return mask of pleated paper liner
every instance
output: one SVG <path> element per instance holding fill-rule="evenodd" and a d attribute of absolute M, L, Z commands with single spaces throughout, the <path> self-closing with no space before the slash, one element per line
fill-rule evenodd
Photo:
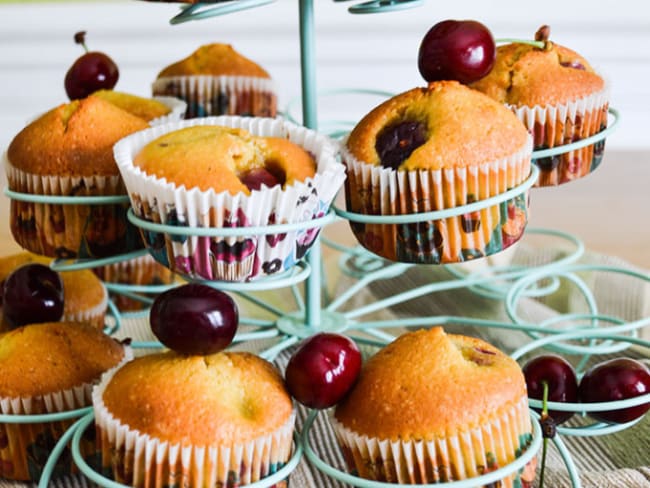
<path fill-rule="evenodd" d="M 367 164 L 354 158 L 344 146 L 342 152 L 343 160 L 347 167 L 346 200 L 348 210 L 360 214 L 393 216 L 447 209 L 487 199 L 518 186 L 530 175 L 532 140 L 510 157 L 480 165 L 434 170 L 400 171 Z M 413 223 L 395 224 L 377 224 L 351 222 L 351 228 L 357 239 L 366 249 L 388 260 L 422 264 L 434 264 L 462 262 L 498 253 L 519 240 L 528 221 L 528 196 L 526 191 L 508 200 L 461 216 Z"/>
<path fill-rule="evenodd" d="M 13 237 L 20 246 L 32 252 L 45 256 L 59 258 L 97 258 L 117 255 L 143 248 L 143 243 L 137 229 L 128 222 L 126 214 L 129 207 L 128 203 L 90 205 L 80 204 L 38 203 L 12 199 L 10 206 L 10 226 Z M 76 177 L 68 176 L 39 175 L 25 172 L 16 168 L 5 157 L 5 167 L 10 190 L 26 194 L 58 197 L 103 196 L 127 195 L 119 175 L 107 177 L 101 176 Z"/>
<path fill-rule="evenodd" d="M 73 418 L 66 420 L 45 421 L 34 423 L 0 423 L 0 477 L 20 481 L 38 481 L 45 465 L 57 441 L 77 419 Z M 88 407 L 92 404 L 92 383 L 87 383 L 70 389 L 32 397 L 0 397 L 0 412 L 4 415 L 22 415 L 55 414 Z M 52 475 L 54 479 L 75 474 L 77 470 L 69 450 L 65 450 L 54 467 Z M 96 450 L 94 438 L 86 438 L 80 447 L 85 457 L 94 454 Z M 132 358 L 132 350 L 125 345 L 123 363 Z"/>
<path fill-rule="evenodd" d="M 526 107 L 509 107 L 524 124 L 533 135 L 535 150 L 547 149 L 575 142 L 594 135 L 607 127 L 609 91 L 607 85 L 603 90 L 572 102 L 557 105 Z M 540 175 L 536 185 L 538 187 L 559 185 L 582 177 L 594 171 L 600 164 L 604 155 L 605 139 L 593 144 L 558 155 L 533 160 L 540 170 Z"/>
<path fill-rule="evenodd" d="M 67 311 L 65 310 L 61 321 L 84 322 L 100 330 L 103 330 L 105 326 L 106 311 L 108 306 L 108 293 L 105 286 L 101 284 L 103 292 L 103 297 L 99 304 L 92 307 L 81 310 Z"/>
<path fill-rule="evenodd" d="M 187 108 L 185 114 L 185 119 L 200 117 L 224 115 L 240 115 L 264 117 L 275 117 L 277 113 L 277 97 L 275 84 L 271 79 L 257 77 L 235 76 L 189 75 L 165 77 L 155 80 L 152 86 L 153 94 L 159 96 L 172 96 L 181 99 L 187 103 Z"/>
<path fill-rule="evenodd" d="M 103 376 L 102 380 L 93 391 L 93 400 L 98 443 L 101 451 L 102 471 L 117 482 L 136 487 L 171 486 L 181 486 L 189 488 L 201 488 L 205 486 L 237 486 L 252 483 L 272 474 L 284 465 L 291 457 L 295 416 L 294 411 L 285 424 L 265 435 L 244 442 L 198 446 L 187 444 L 166 442 L 133 429 L 111 415 L 102 400 L 105 389 L 118 368 L 114 368 Z M 274 486 L 287 486 L 283 482 Z"/>
<path fill-rule="evenodd" d="M 243 117 L 208 117 L 162 126 L 137 133 L 122 140 L 115 147 L 116 158 L 129 193 L 135 214 L 145 220 L 179 227 L 179 234 L 165 234 L 143 230 L 143 236 L 150 252 L 156 260 L 184 277 L 215 280 L 242 281 L 275 274 L 290 269 L 304 257 L 318 235 L 319 228 L 297 230 L 279 234 L 265 234 L 229 237 L 183 236 L 183 227 L 221 228 L 263 226 L 275 224 L 307 222 L 326 215 L 332 201 L 345 179 L 344 167 L 336 158 L 338 146 L 334 141 L 313 131 L 278 119 Z M 283 188 L 279 185 L 251 192 L 248 196 L 242 193 L 233 196 L 228 192 L 200 191 L 196 188 L 189 190 L 143 172 L 133 164 L 133 158 L 145 144 L 165 133 L 193 125 L 223 125 L 245 129 L 256 135 L 284 137 L 301 146 L 314 156 L 317 167 L 316 176 Z"/>
<path fill-rule="evenodd" d="M 448 432 L 445 437 L 433 437 L 429 439 L 405 440 L 380 439 L 357 434 L 336 420 L 333 415 L 329 417 L 350 473 L 365 479 L 403 484 L 424 484 L 467 479 L 493 471 L 514 461 L 528 446 L 532 439 L 532 430 L 527 401 L 524 397 L 522 400 L 487 419 L 483 425 L 469 426 L 465 430 Z M 500 488 L 531 488 L 535 477 L 536 458 L 533 458 L 523 469 L 499 481 Z"/>

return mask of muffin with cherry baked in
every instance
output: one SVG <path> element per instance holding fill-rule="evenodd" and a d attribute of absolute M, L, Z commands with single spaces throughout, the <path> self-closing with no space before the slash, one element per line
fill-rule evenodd
<path fill-rule="evenodd" d="M 79 409 L 91 405 L 91 388 L 103 373 L 131 357 L 130 348 L 116 341 L 90 325 L 72 322 L 54 322 L 23 326 L 0 335 L 0 412 L 4 415 L 24 415 L 56 413 Z M 51 451 L 60 437 L 74 423 L 73 419 L 34 423 L 0 423 L 0 477 L 24 481 L 38 481 Z M 61 458 L 54 470 L 54 477 L 71 473 L 74 468 L 70 456 Z M 81 444 L 82 452 L 88 454 L 94 451 L 94 444 L 85 442 Z"/>
<path fill-rule="evenodd" d="M 524 192 L 499 204 L 479 205 L 482 200 L 499 195 L 520 185 L 530 176 L 531 138 L 522 123 L 506 107 L 483 94 L 453 81 L 431 82 L 426 88 L 416 88 L 395 96 L 376 107 L 355 126 L 344 145 L 342 156 L 347 167 L 346 202 L 349 210 L 358 214 L 392 216 L 443 210 L 470 204 L 479 204 L 477 208 L 457 216 L 413 223 L 391 224 L 351 223 L 352 230 L 361 244 L 372 252 L 390 260 L 429 264 L 461 262 L 494 254 L 506 248 L 520 238 L 527 221 L 528 202 Z M 520 219 L 519 230 L 518 235 L 505 237 L 504 230 L 510 219 Z"/>
<path fill-rule="evenodd" d="M 549 29 L 545 25 L 537 32 L 536 39 L 543 43 L 543 47 L 515 42 L 498 47 L 494 66 L 489 74 L 470 86 L 507 105 L 526 126 L 533 135 L 535 149 L 547 149 L 579 141 L 594 135 L 606 128 L 609 94 L 607 83 L 583 56 L 568 48 L 548 40 Z M 561 184 L 584 176 L 595 170 L 602 160 L 605 140 L 558 155 L 534 160 L 541 171 L 537 186 L 548 186 Z"/>
<path fill-rule="evenodd" d="M 289 269 L 304 256 L 318 234 L 318 229 L 301 229 L 288 232 L 231 236 L 206 236 L 192 237 L 183 235 L 182 226 L 213 228 L 245 227 L 307 222 L 325 215 L 345 176 L 343 165 L 336 160 L 336 145 L 328 138 L 315 132 L 281 120 L 249 117 L 207 117 L 163 126 L 140 132 L 119 142 L 115 148 L 115 154 L 136 214 L 146 220 L 179 227 L 178 235 L 143 230 L 144 240 L 155 259 L 184 277 L 219 280 L 240 281 L 277 273 Z"/>
<path fill-rule="evenodd" d="M 277 111 L 277 98 L 275 86 L 268 72 L 256 63 L 237 52 L 230 44 L 213 43 L 202 46 L 185 58 L 166 67 L 160 71 L 152 87 L 153 94 L 157 96 L 172 96 L 184 100 L 187 104 L 186 118 L 222 115 L 275 116 Z"/>
<path fill-rule="evenodd" d="M 117 482 L 136 487 L 153 486 L 184 486 L 191 488 L 209 486 L 237 486 L 257 481 L 275 472 L 290 459 L 295 416 L 291 399 L 284 386 L 281 376 L 272 364 L 252 354 L 241 352 L 221 352 L 205 356 L 183 355 L 169 351 L 140 357 L 105 375 L 93 393 L 98 442 L 102 455 L 102 467 L 109 471 Z M 134 451 L 133 445 L 142 447 Z"/>
<path fill-rule="evenodd" d="M 532 439 L 532 426 L 528 408 L 526 385 L 522 371 L 514 360 L 488 343 L 471 337 L 447 334 L 439 326 L 431 329 L 405 333 L 367 360 L 353 389 L 336 407 L 331 420 L 350 471 L 363 478 L 403 484 L 424 484 L 467 479 L 487 473 L 512 462 L 528 447 Z M 531 487 L 535 472 L 533 459 L 525 469 L 500 481 L 499 486 Z"/>

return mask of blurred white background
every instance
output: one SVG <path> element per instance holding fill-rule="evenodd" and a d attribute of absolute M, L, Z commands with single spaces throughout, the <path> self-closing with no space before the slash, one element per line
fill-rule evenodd
<path fill-rule="evenodd" d="M 530 38 L 541 24 L 551 25 L 551 39 L 583 54 L 612 84 L 612 105 L 623 113 L 619 129 L 608 139 L 605 163 L 593 174 L 575 183 L 533 193 L 532 224 L 575 232 L 594 250 L 622 255 L 633 262 L 650 268 L 650 220 L 646 213 L 650 205 L 650 140 L 647 130 L 650 113 L 650 3 L 644 0 L 623 0 L 616 2 L 548 0 L 538 2 L 471 0 L 459 2 L 425 1 L 422 7 L 398 12 L 355 16 L 346 11 L 353 2 L 314 0 L 315 18 L 317 85 L 320 91 L 344 88 L 367 88 L 395 93 L 423 84 L 416 63 L 419 41 L 432 24 L 448 18 L 479 20 L 489 27 L 496 38 L 513 37 Z M 169 20 L 179 12 L 179 5 L 136 0 L 64 2 L 0 2 L 0 145 L 3 149 L 28 119 L 67 100 L 62 83 L 67 69 L 83 50 L 72 41 L 74 32 L 86 29 L 88 49 L 103 51 L 112 57 L 120 67 L 120 79 L 115 89 L 146 96 L 150 94 L 150 85 L 161 68 L 190 54 L 198 45 L 225 41 L 266 68 L 278 83 L 281 107 L 300 95 L 300 65 L 298 0 L 282 0 L 250 10 L 172 26 Z M 322 122 L 332 119 L 356 120 L 379 101 L 376 96 L 321 97 L 318 110 Z"/>

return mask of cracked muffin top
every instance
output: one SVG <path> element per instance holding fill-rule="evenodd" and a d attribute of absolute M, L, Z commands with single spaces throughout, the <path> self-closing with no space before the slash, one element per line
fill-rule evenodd
<path fill-rule="evenodd" d="M 426 88 L 415 88 L 389 99 L 368 113 L 353 129 L 347 141 L 347 147 L 353 156 L 359 160 L 372 165 L 402 170 L 454 168 L 487 163 L 511 156 L 526 146 L 529 136 L 524 126 L 508 108 L 487 96 L 455 81 L 430 82 Z"/>
<path fill-rule="evenodd" d="M 599 91 L 605 88 L 605 83 L 602 77 L 598 75 L 585 58 L 570 49 L 554 43 L 546 41 L 546 48 L 539 48 L 528 44 L 514 43 L 498 47 L 494 66 L 488 75 L 469 86 L 480 91 L 500 102 L 516 106 L 541 106 L 567 103 Z"/>
<path fill-rule="evenodd" d="M 117 370 L 105 388 L 102 399 L 107 410 L 116 420 L 141 433 L 169 442 L 185 442 L 196 445 L 208 445 L 232 442 L 245 442 L 266 434 L 283 426 L 290 419 L 293 410 L 292 401 L 285 389 L 281 375 L 271 363 L 252 354 L 243 352 L 224 352 L 203 356 L 189 356 L 170 351 L 138 357 Z"/>
<path fill-rule="evenodd" d="M 251 76 L 265 78 L 270 78 L 269 73 L 256 63 L 240 54 L 230 44 L 212 43 L 200 47 L 187 57 L 166 67 L 160 71 L 156 78 L 192 75 L 206 75 L 221 76 L 225 75 L 238 76 Z"/>
<path fill-rule="evenodd" d="M 405 333 L 366 361 L 356 384 L 352 390 L 336 407 L 334 417 L 349 429 L 360 435 L 385 439 L 420 439 L 443 438 L 449 433 L 482 425 L 518 405 L 526 399 L 526 386 L 523 374 L 517 362 L 493 346 L 479 339 L 460 335 L 446 334 L 440 326 L 429 329 Z"/>
<path fill-rule="evenodd" d="M 37 118 L 18 133 L 11 142 L 7 151 L 7 157 L 11 165 L 24 172 L 41 175 L 68 176 L 118 176 L 119 172 L 113 154 L 113 145 L 122 138 L 132 133 L 149 127 L 147 121 L 128 112 L 105 100 L 91 95 L 87 98 L 60 105 Z"/>

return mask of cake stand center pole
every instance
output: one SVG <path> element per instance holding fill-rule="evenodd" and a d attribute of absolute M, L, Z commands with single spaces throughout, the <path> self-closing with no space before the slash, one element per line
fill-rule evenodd
<path fill-rule="evenodd" d="M 316 80 L 313 0 L 299 0 L 300 32 L 301 62 L 301 80 L 303 125 L 311 129 L 317 130 Z M 311 273 L 307 279 L 305 285 L 306 302 L 305 307 L 305 323 L 308 327 L 316 329 L 320 326 L 321 320 L 321 249 L 320 238 L 317 238 L 310 249 L 307 259 L 311 269 Z"/>

